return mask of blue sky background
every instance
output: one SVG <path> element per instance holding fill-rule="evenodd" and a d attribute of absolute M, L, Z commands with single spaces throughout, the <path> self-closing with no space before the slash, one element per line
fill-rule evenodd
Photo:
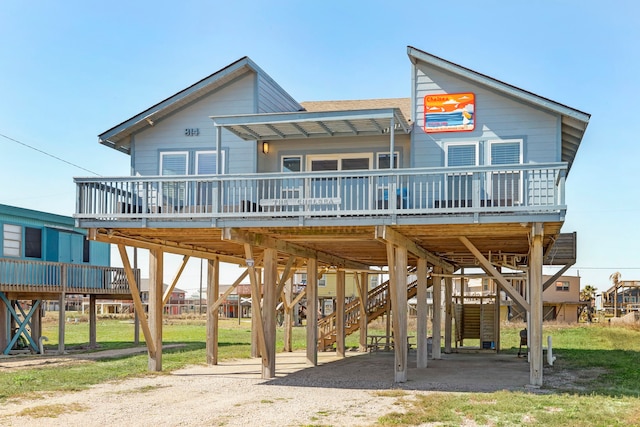
<path fill-rule="evenodd" d="M 624 280 L 640 280 L 640 187 L 636 175 L 640 155 L 639 140 L 640 2 L 616 0 L 606 2 L 562 0 L 457 2 L 431 1 L 229 1 L 123 1 L 93 2 L 69 0 L 61 2 L 46 1 L 34 2 L 3 1 L 0 5 L 0 190 L 0 203 L 66 215 L 75 213 L 74 176 L 120 176 L 129 174 L 129 157 L 97 143 L 97 135 L 240 58 L 248 55 L 298 101 L 410 97 L 410 64 L 405 49 L 409 45 L 593 115 L 567 182 L 568 212 L 563 232 L 578 232 L 578 263 L 569 273 L 582 275 L 582 285 L 590 284 L 601 290 L 609 288 L 609 275 L 618 270 Z M 199 262 L 194 260 L 178 287 L 194 290 L 198 285 Z M 86 169 L 81 169 L 36 151 L 10 139 L 24 143 Z"/>

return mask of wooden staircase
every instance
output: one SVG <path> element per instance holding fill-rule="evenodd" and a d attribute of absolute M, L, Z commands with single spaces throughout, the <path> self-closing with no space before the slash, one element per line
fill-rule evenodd
<path fill-rule="evenodd" d="M 389 281 L 387 281 L 368 292 L 367 305 L 365 310 L 367 315 L 368 323 L 376 319 L 386 312 L 387 308 L 390 304 L 389 287 Z M 324 351 L 332 348 L 336 341 L 336 313 L 335 312 L 318 321 L 318 349 Z M 347 304 L 345 308 L 345 335 L 349 335 L 358 330 L 360 326 L 361 310 L 361 302 L 359 298 Z M 411 298 L 415 296 L 417 292 L 417 278 L 407 285 L 407 299 Z M 411 270 L 407 273 L 411 274 L 415 270 Z"/>

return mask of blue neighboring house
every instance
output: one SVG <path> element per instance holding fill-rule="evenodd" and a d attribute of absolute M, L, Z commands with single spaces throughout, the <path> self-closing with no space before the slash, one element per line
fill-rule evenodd
<path fill-rule="evenodd" d="M 41 334 L 42 300 L 56 300 L 63 302 L 66 295 L 74 294 L 89 295 L 94 305 L 96 298 L 130 299 L 130 293 L 121 269 L 111 267 L 110 244 L 88 240 L 86 230 L 76 227 L 73 218 L 55 214 L 0 204 L 0 354 L 9 354 L 18 349 L 40 352 L 39 341 Z M 60 350 L 64 351 L 64 322 L 61 322 L 61 343 Z M 60 303 L 60 318 L 64 320 L 64 304 Z M 95 323 L 90 326 L 94 332 Z"/>

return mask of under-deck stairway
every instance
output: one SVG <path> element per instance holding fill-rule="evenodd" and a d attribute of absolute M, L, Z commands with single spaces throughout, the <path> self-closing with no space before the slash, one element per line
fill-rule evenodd
<path fill-rule="evenodd" d="M 386 312 L 390 304 L 389 287 L 389 281 L 387 281 L 368 292 L 366 311 L 368 322 L 369 323 L 376 319 Z M 334 312 L 318 321 L 318 349 L 322 351 L 332 348 L 336 341 L 336 313 Z M 359 298 L 345 305 L 345 335 L 349 335 L 358 330 L 360 326 L 361 310 L 361 301 Z M 407 285 L 407 298 L 413 298 L 417 293 L 417 279 L 415 279 Z M 415 270 L 411 269 L 407 274 L 415 274 Z"/>

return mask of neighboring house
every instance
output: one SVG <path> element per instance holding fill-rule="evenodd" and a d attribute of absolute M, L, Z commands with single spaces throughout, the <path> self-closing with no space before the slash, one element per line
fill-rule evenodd
<path fill-rule="evenodd" d="M 171 291 L 171 293 L 165 303 L 163 313 L 167 315 L 178 315 L 190 311 L 190 306 L 185 299 L 186 291 L 174 287 Z M 149 299 L 149 278 L 142 278 L 139 285 L 141 301 L 148 311 Z M 163 284 L 163 295 L 165 295 L 169 285 L 167 284 Z"/>
<path fill-rule="evenodd" d="M 87 240 L 87 230 L 77 227 L 73 218 L 49 213 L 0 204 L 0 353 L 8 354 L 13 351 L 21 335 L 28 341 L 30 350 L 38 352 L 43 301 L 57 300 L 61 310 L 60 349 L 64 350 L 64 320 L 65 296 L 69 296 L 69 303 L 81 307 L 82 295 L 90 295 L 94 305 L 97 298 L 107 299 L 116 295 L 130 300 L 130 293 L 127 284 L 119 279 L 124 277 L 124 270 L 110 267 L 110 248 L 108 244 Z M 91 326 L 92 332 L 95 327 L 95 321 Z M 94 345 L 95 335 L 91 336 Z"/>
<path fill-rule="evenodd" d="M 599 311 L 604 311 L 606 315 L 611 315 L 615 317 L 627 314 L 631 312 L 640 312 L 640 281 L 634 280 L 620 281 L 612 286 L 607 290 L 596 295 L 595 308 Z"/>
<path fill-rule="evenodd" d="M 161 289 L 163 252 L 206 258 L 214 275 L 217 260 L 244 266 L 256 293 L 263 273 L 265 315 L 260 340 L 264 378 L 275 376 L 275 308 L 282 276 L 294 267 L 307 269 L 308 359 L 313 365 L 317 359 L 315 343 L 319 272 L 326 267 L 341 278 L 349 270 L 375 275 L 375 269 L 389 271 L 391 280 L 376 297 L 376 302 L 395 301 L 394 337 L 402 342 L 407 333 L 406 300 L 426 287 L 428 267 L 436 273 L 451 273 L 480 265 L 485 268 L 514 302 L 530 313 L 531 383 L 542 384 L 542 265 L 547 264 L 566 266 L 575 263 L 575 234 L 565 241 L 561 230 L 566 214 L 565 183 L 590 118 L 588 114 L 408 46 L 407 98 L 299 103 L 247 56 L 98 135 L 100 143 L 129 155 L 132 174 L 127 177 L 75 178 L 78 192 L 76 219 L 98 241 L 150 249 L 150 268 L 158 279 L 155 286 Z M 531 276 L 528 299 L 500 273 L 501 267 L 526 270 Z M 344 355 L 344 335 L 354 326 L 337 321 L 332 332 L 338 354 Z M 406 349 L 399 345 L 396 349 L 395 380 L 406 381 Z M 153 336 L 160 337 L 162 307 L 150 307 Z M 434 316 L 433 357 L 440 357 L 441 319 Z M 151 370 L 161 370 L 161 361 L 152 336 L 148 337 Z M 422 351 L 426 333 L 417 333 L 419 366 L 426 354 Z M 335 310 L 344 311 L 344 290 L 338 287 Z M 415 270 L 418 282 L 407 289 L 407 272 Z M 367 302 L 367 309 L 354 311 L 347 321 L 375 309 Z M 208 286 L 218 295 L 216 279 L 210 279 Z M 216 350 L 212 344 L 208 358 L 214 361 Z M 435 303 L 441 298 L 439 291 L 433 294 Z"/>
<path fill-rule="evenodd" d="M 554 280 L 554 283 L 545 290 L 543 294 L 544 312 L 544 320 L 554 320 L 559 322 L 572 323 L 577 323 L 579 318 L 580 310 L 584 307 L 586 303 L 580 301 L 580 290 L 581 288 L 579 276 L 562 276 Z M 551 276 L 544 276 L 545 281 L 551 278 Z"/>

